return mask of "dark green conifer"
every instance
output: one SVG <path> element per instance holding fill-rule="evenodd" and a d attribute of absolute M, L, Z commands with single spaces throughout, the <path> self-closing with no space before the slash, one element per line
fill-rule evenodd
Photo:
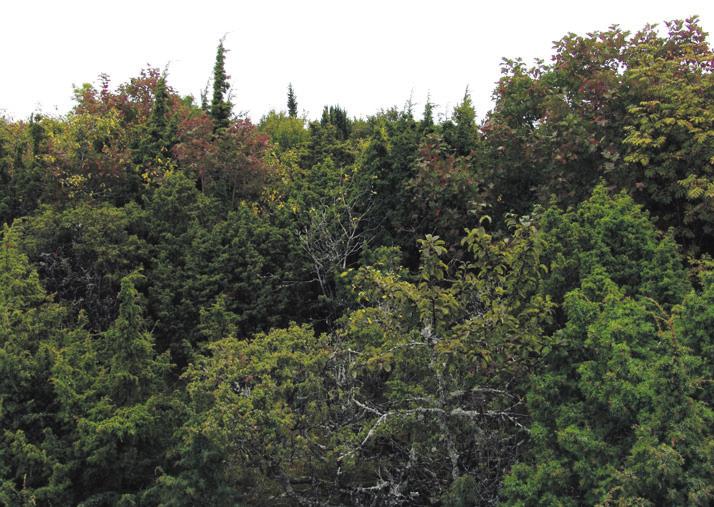
<path fill-rule="evenodd" d="M 431 131 L 434 124 L 433 113 L 434 104 L 432 103 L 428 94 L 427 99 L 424 107 L 423 118 L 421 124 L 422 130 L 426 132 Z"/>
<path fill-rule="evenodd" d="M 171 147 L 176 143 L 176 125 L 170 114 L 170 96 L 166 81 L 166 77 L 164 73 L 157 81 L 152 109 L 145 129 L 145 133 L 140 140 L 137 155 L 137 162 L 143 165 L 155 164 L 159 158 L 165 158 L 169 156 Z"/>
<path fill-rule="evenodd" d="M 200 92 L 201 110 L 205 112 L 210 114 L 210 106 L 208 102 L 208 91 L 210 83 L 210 78 L 204 88 Z"/>
<path fill-rule="evenodd" d="M 351 122 L 347 114 L 346 110 L 337 105 L 335 106 L 324 106 L 320 122 L 323 127 L 329 125 L 334 126 L 339 139 L 341 140 L 345 140 L 349 138 L 351 131 Z"/>
<path fill-rule="evenodd" d="M 212 100 L 210 108 L 210 115 L 214 122 L 214 130 L 224 129 L 228 127 L 232 109 L 232 105 L 229 94 L 230 85 L 229 81 L 230 77 L 226 72 L 225 67 L 225 56 L 227 51 L 224 46 L 222 38 L 217 48 L 216 59 L 214 67 Z"/>
<path fill-rule="evenodd" d="M 118 296 L 119 308 L 117 317 L 113 324 L 103 335 L 103 343 L 106 356 L 105 360 L 109 363 L 108 379 L 109 383 L 108 390 L 114 402 L 118 405 L 135 403 L 147 398 L 150 392 L 144 392 L 147 387 L 156 387 L 157 364 L 155 359 L 152 335 L 145 330 L 143 310 L 139 303 L 139 294 L 134 285 L 134 280 L 141 277 L 137 274 L 132 274 L 121 279 L 121 289 Z"/>
<path fill-rule="evenodd" d="M 291 82 L 288 87 L 287 105 L 288 109 L 288 113 L 291 118 L 297 118 L 298 110 L 298 105 L 296 97 Z"/>
<path fill-rule="evenodd" d="M 475 111 L 470 94 L 469 88 L 467 86 L 462 102 L 455 107 L 452 120 L 455 126 L 449 132 L 447 140 L 459 155 L 468 155 L 475 146 L 478 134 L 475 119 L 476 118 Z"/>

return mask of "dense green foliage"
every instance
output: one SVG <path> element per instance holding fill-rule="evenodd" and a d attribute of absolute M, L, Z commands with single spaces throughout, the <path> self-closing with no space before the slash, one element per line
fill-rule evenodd
<path fill-rule="evenodd" d="M 504 61 L 492 108 L 479 120 L 468 88 L 450 115 L 438 120 L 428 99 L 420 119 L 409 106 L 355 119 L 340 105 L 326 106 L 317 122 L 300 117 L 294 87 L 288 86 L 287 110 L 268 112 L 257 125 L 234 114 L 223 40 L 217 48 L 210 101 L 207 88 L 200 104 L 176 94 L 167 74 L 151 68 L 114 89 L 107 78 L 75 89 L 76 106 L 65 117 L 31 116 L 27 122 L 0 118 L 0 443 L 0 504 L 9 506 L 466 505 L 713 505 L 714 497 L 714 53 L 696 17 L 631 34 L 618 28 L 559 40 L 551 64 Z"/>

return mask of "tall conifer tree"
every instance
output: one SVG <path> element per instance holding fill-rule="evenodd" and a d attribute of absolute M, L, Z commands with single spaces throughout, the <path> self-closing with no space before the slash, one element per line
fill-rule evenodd
<path fill-rule="evenodd" d="M 469 89 L 467 86 L 462 102 L 454 109 L 452 120 L 456 126 L 447 138 L 447 139 L 458 155 L 468 155 L 475 146 L 478 135 L 478 130 L 476 124 L 476 116 Z"/>
<path fill-rule="evenodd" d="M 210 115 L 213 119 L 214 123 L 214 130 L 227 128 L 232 110 L 229 94 L 230 85 L 229 81 L 230 77 L 226 72 L 225 67 L 225 56 L 227 51 L 224 46 L 224 41 L 221 39 L 218 46 L 214 68 L 213 83 L 213 91 L 212 100 L 210 108 Z"/>
<path fill-rule="evenodd" d="M 288 113 L 291 118 L 297 118 L 298 108 L 298 104 L 291 82 L 288 87 L 287 105 L 288 109 Z"/>
<path fill-rule="evenodd" d="M 427 100 L 424 107 L 423 117 L 421 125 L 422 126 L 422 130 L 427 132 L 432 130 L 434 123 L 433 113 L 434 105 L 430 99 L 430 95 L 428 95 Z"/>

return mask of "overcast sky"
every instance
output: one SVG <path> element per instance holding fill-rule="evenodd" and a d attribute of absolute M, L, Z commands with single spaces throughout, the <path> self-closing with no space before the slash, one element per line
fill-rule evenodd
<path fill-rule="evenodd" d="M 714 31 L 714 0 L 627 1 L 488 1 L 350 0 L 156 1 L 152 0 L 78 1 L 5 0 L 0 11 L 0 113 L 20 119 L 35 111 L 62 115 L 71 108 L 72 86 L 95 81 L 99 73 L 110 74 L 113 85 L 127 80 L 148 64 L 162 68 L 168 64 L 170 84 L 181 93 L 198 97 L 212 71 L 217 41 L 226 33 L 227 61 L 237 111 L 246 111 L 255 122 L 270 109 L 284 109 L 287 84 L 292 81 L 301 110 L 316 118 L 325 104 L 341 104 L 352 115 L 366 115 L 391 106 L 402 106 L 411 96 L 420 111 L 428 92 L 442 112 L 456 105 L 468 84 L 480 115 L 487 111 L 502 57 L 550 58 L 552 42 L 568 32 L 584 33 L 617 24 L 633 31 L 647 23 L 699 14 L 705 29 Z"/>

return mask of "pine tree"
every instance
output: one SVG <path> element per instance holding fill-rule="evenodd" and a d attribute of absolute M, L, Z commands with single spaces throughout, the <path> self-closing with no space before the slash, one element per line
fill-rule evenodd
<path fill-rule="evenodd" d="M 462 102 L 455 107 L 452 120 L 454 125 L 447 133 L 446 137 L 448 142 L 454 149 L 458 155 L 468 155 L 474 148 L 476 144 L 478 133 L 477 127 L 475 121 L 476 116 L 469 90 L 467 86 Z"/>
<path fill-rule="evenodd" d="M 351 122 L 347 114 L 346 110 L 337 105 L 338 106 L 324 106 L 320 122 L 323 127 L 329 125 L 334 126 L 339 139 L 341 140 L 345 140 L 349 138 L 351 131 Z"/>
<path fill-rule="evenodd" d="M 291 118 L 297 118 L 298 110 L 298 105 L 296 97 L 291 82 L 288 87 L 287 105 L 288 109 L 288 113 Z"/>
<path fill-rule="evenodd" d="M 430 97 L 428 94 L 427 99 L 424 107 L 423 118 L 421 124 L 422 129 L 425 133 L 431 131 L 434 124 L 433 112 L 434 106 L 430 99 Z"/>
<path fill-rule="evenodd" d="M 210 114 L 210 106 L 208 102 L 208 91 L 210 83 L 210 79 L 206 82 L 206 86 L 200 91 L 201 110 L 206 113 Z"/>
<path fill-rule="evenodd" d="M 142 137 L 139 143 L 136 159 L 138 163 L 144 165 L 143 170 L 147 170 L 149 166 L 157 164 L 158 160 L 170 157 L 170 149 L 176 142 L 176 126 L 175 121 L 170 115 L 170 93 L 166 83 L 166 78 L 165 74 L 158 79 L 154 93 L 154 100 L 151 112 Z"/>
<path fill-rule="evenodd" d="M 153 130 L 152 133 L 157 138 L 161 136 L 167 124 L 166 119 L 168 112 L 168 103 L 169 97 L 166 82 L 166 75 L 162 74 L 160 78 L 158 79 L 155 92 L 155 98 L 151 113 L 150 122 Z"/>
<path fill-rule="evenodd" d="M 62 309 L 50 301 L 40 283 L 38 274 L 27 258 L 17 247 L 18 237 L 6 223 L 0 231 L 0 429 L 0 505 L 48 505 L 59 499 L 63 484 L 48 484 L 59 465 L 50 450 L 57 437 L 55 390 L 48 377 L 52 367 L 51 343 L 61 335 Z"/>
<path fill-rule="evenodd" d="M 141 276 L 134 273 L 121 279 L 121 288 L 118 296 L 119 312 L 114 324 L 102 335 L 105 358 L 109 365 L 107 390 L 114 402 L 118 405 L 135 403 L 146 398 L 155 386 L 158 374 L 161 369 L 160 361 L 155 360 L 152 335 L 145 330 L 142 307 L 138 303 L 139 294 L 134 285 L 134 280 Z"/>
<path fill-rule="evenodd" d="M 230 76 L 226 74 L 225 67 L 225 57 L 227 50 L 224 48 L 223 39 L 221 39 L 218 46 L 214 68 L 213 83 L 213 94 L 210 109 L 210 115 L 214 122 L 214 130 L 224 129 L 228 127 L 229 123 L 229 119 L 232 111 L 232 106 L 229 95 L 230 84 L 229 82 Z"/>
<path fill-rule="evenodd" d="M 71 504 L 96 505 L 138 505 L 138 491 L 145 490 L 155 480 L 153 476 L 168 445 L 172 431 L 173 411 L 166 403 L 164 378 L 170 367 L 167 355 L 155 355 L 153 336 L 146 329 L 139 293 L 133 284 L 142 277 L 135 273 L 122 278 L 118 299 L 118 314 L 111 326 L 94 340 L 74 340 L 58 352 L 60 367 L 54 369 L 53 383 L 60 388 L 59 400 L 74 425 L 71 447 L 74 451 L 71 465 L 73 476 L 72 487 L 77 500 Z"/>

